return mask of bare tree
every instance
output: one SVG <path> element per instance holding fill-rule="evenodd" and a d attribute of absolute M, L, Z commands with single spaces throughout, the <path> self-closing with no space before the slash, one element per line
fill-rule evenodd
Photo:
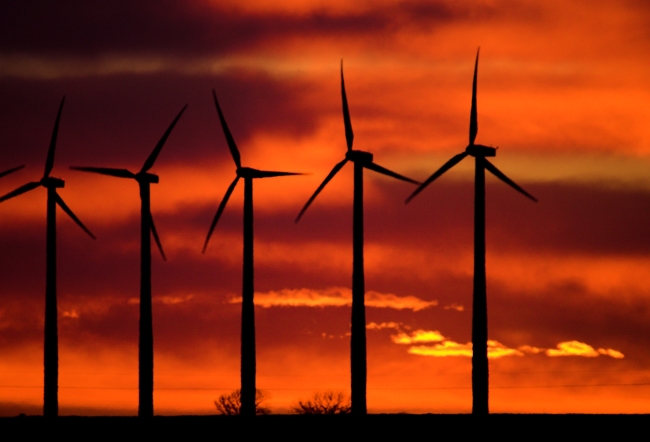
<path fill-rule="evenodd" d="M 298 401 L 298 404 L 293 406 L 292 410 L 299 414 L 349 414 L 351 411 L 350 399 L 341 392 L 326 391 L 328 392 L 318 392 L 314 394 L 312 398 L 306 401 Z"/>
<path fill-rule="evenodd" d="M 214 402 L 218 412 L 223 415 L 241 415 L 241 389 L 238 389 L 229 394 L 223 394 Z M 268 398 L 267 394 L 260 390 L 256 390 L 255 401 L 255 414 L 260 415 L 271 414 L 270 408 L 261 404 Z"/>

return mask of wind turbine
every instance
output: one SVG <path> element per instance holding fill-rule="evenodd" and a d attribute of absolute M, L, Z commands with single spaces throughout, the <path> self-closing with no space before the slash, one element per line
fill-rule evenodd
<path fill-rule="evenodd" d="M 473 81 L 469 137 L 469 144 L 463 152 L 454 156 L 434 173 L 413 192 L 407 199 L 406 204 L 432 182 L 469 155 L 475 157 L 475 194 L 474 259 L 472 336 L 473 349 L 472 364 L 473 415 L 485 415 L 489 414 L 488 400 L 488 369 L 487 346 L 488 333 L 487 318 L 485 251 L 485 173 L 486 169 L 495 176 L 537 203 L 537 199 L 517 185 L 485 158 L 496 156 L 496 148 L 475 144 L 475 140 L 478 131 L 476 94 L 477 88 L 477 75 L 479 52 L 477 50 Z"/>
<path fill-rule="evenodd" d="M 344 166 L 349 161 L 354 164 L 353 217 L 353 264 L 352 287 L 351 340 L 351 413 L 357 415 L 367 414 L 366 395 L 367 374 L 366 357 L 365 286 L 364 277 L 364 263 L 363 178 L 363 172 L 364 168 L 371 170 L 390 177 L 416 184 L 420 183 L 393 172 L 373 162 L 373 154 L 352 148 L 354 138 L 344 83 L 343 64 L 341 60 L 341 91 L 347 151 L 343 160 L 336 164 L 299 213 L 295 221 L 297 223 L 318 195 L 330 181 Z"/>
<path fill-rule="evenodd" d="M 58 416 L 58 339 L 57 316 L 56 269 L 56 204 L 78 225 L 95 240 L 95 237 L 75 215 L 58 194 L 56 188 L 64 188 L 64 180 L 50 176 L 54 163 L 54 157 L 59 125 L 62 110 L 65 99 L 65 95 L 61 102 L 56 119 L 47 156 L 44 173 L 40 181 L 30 182 L 1 197 L 0 203 L 42 186 L 47 189 L 47 216 L 46 239 L 46 281 L 45 304 L 44 345 L 44 401 L 43 412 L 44 416 Z M 7 174 L 23 166 L 4 172 Z"/>
<path fill-rule="evenodd" d="M 150 184 L 159 182 L 159 176 L 148 172 L 153 166 L 162 148 L 174 127 L 187 107 L 186 104 L 170 125 L 145 162 L 139 172 L 134 173 L 126 169 L 95 167 L 70 167 L 74 170 L 101 174 L 114 177 L 135 179 L 138 184 L 141 202 L 141 264 L 140 297 L 139 346 L 139 403 L 138 416 L 143 417 L 153 417 L 153 364 L 154 360 L 153 339 L 151 277 L 151 236 L 152 234 L 163 259 L 166 260 L 164 252 L 156 230 L 150 208 Z"/>
<path fill-rule="evenodd" d="M 240 178 L 244 180 L 243 258 L 242 318 L 241 339 L 241 415 L 255 416 L 256 411 L 255 406 L 256 384 L 256 360 L 255 337 L 254 302 L 253 206 L 253 180 L 259 178 L 265 178 L 296 175 L 302 175 L 298 173 L 259 170 L 242 166 L 239 151 L 228 127 L 219 105 L 215 91 L 213 90 L 214 101 L 228 146 L 236 167 L 236 177 L 227 190 L 219 206 L 206 238 L 203 249 L 205 254 L 209 240 L 226 205 Z"/>

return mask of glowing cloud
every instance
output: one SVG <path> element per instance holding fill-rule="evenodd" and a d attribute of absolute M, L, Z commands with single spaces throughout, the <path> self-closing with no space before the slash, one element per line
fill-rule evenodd
<path fill-rule="evenodd" d="M 472 357 L 472 343 L 462 344 L 447 340 L 433 346 L 416 346 L 409 348 L 408 353 L 425 356 L 444 357 L 453 356 Z M 509 348 L 497 341 L 488 340 L 488 358 L 493 359 L 509 356 L 523 356 L 522 352 L 516 349 Z"/>
<path fill-rule="evenodd" d="M 406 296 L 402 297 L 392 294 L 384 294 L 372 291 L 366 292 L 366 306 L 380 308 L 391 308 L 399 310 L 408 309 L 415 311 L 419 311 L 429 307 L 437 306 L 438 301 L 425 301 L 419 298 L 412 296 Z"/>
<path fill-rule="evenodd" d="M 545 351 L 544 350 L 544 349 L 527 345 L 523 346 L 518 347 L 519 351 L 524 353 L 533 354 L 538 354 Z"/>
<path fill-rule="evenodd" d="M 559 356 L 572 356 L 595 357 L 606 355 L 616 359 L 624 358 L 623 353 L 613 349 L 595 349 L 589 345 L 578 341 L 570 341 L 559 343 L 556 349 L 544 349 L 527 345 L 516 348 L 510 348 L 495 340 L 488 340 L 488 358 L 493 359 L 509 356 L 523 356 L 527 354 L 538 354 L 543 353 L 548 356 L 554 357 Z M 431 342 L 439 342 L 435 345 L 427 346 L 423 345 L 410 347 L 407 353 L 417 355 L 438 357 L 459 356 L 472 357 L 472 343 L 462 344 L 448 340 L 438 331 L 417 330 L 410 335 L 402 332 L 390 337 L 395 344 L 409 344 Z"/>
<path fill-rule="evenodd" d="M 461 344 L 451 341 L 444 341 L 444 342 L 431 346 L 416 346 L 409 348 L 408 353 L 418 355 L 440 357 L 457 356 L 472 357 L 472 343 Z"/>
<path fill-rule="evenodd" d="M 488 358 L 495 359 L 507 356 L 521 356 L 525 355 L 518 349 L 509 348 L 497 341 L 492 340 L 488 340 Z"/>
<path fill-rule="evenodd" d="M 624 354 L 616 350 L 612 349 L 604 349 L 600 348 L 599 350 L 598 348 L 598 353 L 609 356 L 616 359 L 620 359 L 624 358 Z"/>
<path fill-rule="evenodd" d="M 66 318 L 77 319 L 79 318 L 79 313 L 74 309 L 73 309 L 69 311 L 65 311 L 62 313 L 62 317 Z"/>
<path fill-rule="evenodd" d="M 398 330 L 401 328 L 408 328 L 407 326 L 403 326 L 402 324 L 394 322 L 385 322 L 379 323 L 371 322 L 366 325 L 366 329 L 371 330 L 394 329 Z"/>
<path fill-rule="evenodd" d="M 411 335 L 402 332 L 396 335 L 391 336 L 391 340 L 395 343 L 400 344 L 412 344 L 416 343 L 437 342 L 444 341 L 447 339 L 438 331 L 415 330 Z"/>
<path fill-rule="evenodd" d="M 444 309 L 447 310 L 455 310 L 459 312 L 465 311 L 464 310 L 464 306 L 461 305 L 456 303 L 452 303 L 452 304 L 444 306 Z"/>
<path fill-rule="evenodd" d="M 278 307 L 339 307 L 351 305 L 351 290 L 346 288 L 334 287 L 325 290 L 299 289 L 286 289 L 255 294 L 255 304 L 263 308 Z M 394 294 L 385 294 L 371 291 L 366 293 L 366 307 L 389 308 L 399 310 L 407 309 L 417 311 L 437 305 L 437 301 L 426 301 L 413 296 L 398 296 Z M 241 297 L 231 298 L 230 303 L 241 303 Z"/>
<path fill-rule="evenodd" d="M 171 295 L 166 295 L 159 298 L 159 299 L 161 303 L 170 305 L 171 304 L 177 304 L 187 302 L 191 300 L 194 296 L 190 294 L 191 295 L 181 295 L 177 296 Z"/>
<path fill-rule="evenodd" d="M 575 341 L 568 341 L 559 343 L 556 349 L 550 349 L 546 350 L 546 354 L 551 357 L 564 356 L 574 356 L 593 357 L 597 357 L 602 354 L 618 359 L 624 358 L 624 355 L 619 351 L 611 349 L 595 349 L 591 346 L 583 342 Z"/>

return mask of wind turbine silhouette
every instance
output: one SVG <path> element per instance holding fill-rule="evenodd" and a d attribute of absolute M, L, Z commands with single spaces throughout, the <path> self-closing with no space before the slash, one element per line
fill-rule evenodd
<path fill-rule="evenodd" d="M 240 178 L 244 180 L 243 258 L 242 318 L 241 339 L 241 404 L 240 415 L 255 416 L 256 374 L 255 327 L 254 312 L 254 281 L 253 224 L 253 179 L 298 175 L 302 173 L 270 171 L 259 170 L 246 167 L 242 167 L 240 153 L 228 127 L 217 99 L 216 93 L 213 89 L 213 97 L 220 121 L 228 146 L 236 167 L 236 177 L 228 188 L 218 208 L 206 238 L 202 252 L 205 253 L 211 236 L 226 205 Z"/>
<path fill-rule="evenodd" d="M 150 184 L 159 182 L 159 177 L 148 172 L 153 166 L 162 148 L 174 127 L 187 107 L 186 104 L 170 125 L 145 162 L 139 172 L 134 173 L 126 169 L 95 167 L 70 167 L 74 170 L 101 174 L 114 177 L 135 179 L 138 183 L 141 202 L 141 265 L 140 298 L 139 345 L 139 403 L 138 416 L 143 417 L 153 417 L 153 364 L 154 360 L 153 341 L 152 306 L 151 273 L 151 236 L 152 234 L 163 259 L 167 260 L 155 227 L 150 207 Z"/>
<path fill-rule="evenodd" d="M 58 416 L 58 337 L 57 314 L 56 271 L 56 204 L 60 207 L 75 223 L 94 239 L 96 238 L 75 215 L 58 194 L 56 188 L 64 188 L 64 180 L 50 176 L 54 163 L 54 157 L 60 119 L 65 99 L 65 95 L 60 104 L 50 142 L 43 176 L 40 181 L 30 182 L 1 197 L 0 202 L 2 202 L 42 186 L 47 189 L 46 259 L 45 323 L 44 328 L 44 401 L 43 412 L 44 416 Z M 21 166 L 5 172 L 3 176 L 21 168 Z"/>
<path fill-rule="evenodd" d="M 489 379 L 487 348 L 488 331 L 487 318 L 485 251 L 485 173 L 486 169 L 495 176 L 537 203 L 537 199 L 520 187 L 499 170 L 485 158 L 496 156 L 496 148 L 475 144 L 475 140 L 478 131 L 476 94 L 477 90 L 477 73 L 480 47 L 476 56 L 473 82 L 469 137 L 469 144 L 463 152 L 454 156 L 434 173 L 424 182 L 407 198 L 406 203 L 410 201 L 428 185 L 469 155 L 475 157 L 475 195 L 474 258 L 472 340 L 473 345 L 472 368 L 473 414 L 486 416 L 489 412 L 488 389 Z"/>
<path fill-rule="evenodd" d="M 366 395 L 367 374 L 366 357 L 365 286 L 364 275 L 364 257 L 363 184 L 363 168 L 368 169 L 390 177 L 416 184 L 420 183 L 393 172 L 373 162 L 373 153 L 352 149 L 354 136 L 352 128 L 345 88 L 343 72 L 343 63 L 341 60 L 341 91 L 347 151 L 343 160 L 336 164 L 299 213 L 295 221 L 297 223 L 318 195 L 331 180 L 344 166 L 349 161 L 354 164 L 353 219 L 353 264 L 352 287 L 351 340 L 351 413 L 357 415 L 367 414 Z"/>

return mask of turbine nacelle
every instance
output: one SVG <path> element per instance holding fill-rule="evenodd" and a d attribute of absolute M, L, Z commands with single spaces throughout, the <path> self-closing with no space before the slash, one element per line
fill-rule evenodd
<path fill-rule="evenodd" d="M 137 182 L 141 184 L 150 183 L 159 183 L 159 178 L 157 175 L 146 172 L 142 172 L 135 174 L 135 178 Z"/>
<path fill-rule="evenodd" d="M 356 150 L 348 150 L 346 153 L 346 159 L 355 163 L 359 163 L 362 165 L 367 165 L 373 163 L 373 155 L 372 153 Z"/>
<path fill-rule="evenodd" d="M 355 163 L 355 172 L 357 170 L 356 165 L 358 165 L 362 168 L 369 169 L 386 176 L 416 184 L 419 184 L 419 182 L 398 174 L 375 163 L 373 153 L 352 149 L 354 136 L 351 122 L 343 75 L 343 67 L 341 62 L 341 89 L 344 125 L 347 148 L 345 159 L 336 164 L 304 206 L 298 215 L 295 221 L 297 223 L 310 205 L 329 182 L 344 166 L 349 161 Z"/>
<path fill-rule="evenodd" d="M 496 148 L 492 147 L 475 144 L 467 146 L 465 150 L 467 154 L 476 157 L 478 156 L 483 157 L 496 157 Z"/>
<path fill-rule="evenodd" d="M 248 167 L 241 167 L 236 170 L 236 172 L 237 176 L 243 178 L 261 178 L 262 176 L 261 172 L 260 170 Z"/>
<path fill-rule="evenodd" d="M 81 228 L 90 236 L 95 240 L 95 237 L 78 218 L 67 205 L 55 189 L 65 187 L 65 182 L 63 179 L 50 176 L 54 166 L 54 160 L 58 130 L 65 97 L 63 96 L 56 119 L 47 156 L 44 174 L 40 180 L 27 183 L 8 193 L 0 197 L 0 203 L 41 187 L 48 188 L 48 214 L 49 212 L 50 203 L 57 205 Z M 0 177 L 6 175 L 22 168 L 22 166 L 0 173 Z M 48 233 L 50 227 L 48 219 Z M 57 228 L 53 225 L 54 230 Z"/>
<path fill-rule="evenodd" d="M 63 188 L 65 184 L 65 182 L 63 179 L 47 176 L 45 177 L 44 177 L 40 180 L 40 184 L 44 187 L 48 188 Z"/>
<path fill-rule="evenodd" d="M 261 170 L 241 166 L 241 155 L 228 126 L 219 104 L 214 88 L 213 95 L 215 106 L 217 110 L 222 129 L 232 157 L 236 167 L 236 177 L 228 188 L 218 208 L 207 235 L 202 252 L 205 253 L 211 236 L 226 205 L 240 178 L 247 180 L 246 186 L 252 185 L 252 181 L 247 181 L 258 178 L 267 178 L 298 175 L 302 175 L 302 173 Z M 245 193 L 245 201 L 247 200 L 246 191 Z"/>
<path fill-rule="evenodd" d="M 444 164 L 436 171 L 405 200 L 406 204 L 418 194 L 428 185 L 464 159 L 469 155 L 478 158 L 495 157 L 497 148 L 482 145 L 474 143 L 478 132 L 477 102 L 476 98 L 477 88 L 478 52 L 477 53 L 475 64 L 472 88 L 472 100 L 470 116 L 469 144 L 466 148 L 465 151 L 454 156 Z M 486 158 L 481 166 L 477 161 L 476 168 L 481 167 L 487 170 L 496 177 L 535 202 L 538 200 L 523 189 L 504 174 Z"/>
<path fill-rule="evenodd" d="M 163 258 L 166 262 L 166 257 L 156 230 L 152 215 L 150 209 L 150 195 L 149 184 L 158 183 L 160 178 L 156 175 L 148 172 L 154 165 L 156 160 L 172 130 L 188 106 L 186 104 L 178 114 L 167 129 L 147 159 L 139 172 L 134 173 L 126 169 L 122 169 L 102 167 L 82 167 L 72 166 L 71 169 L 86 172 L 109 176 L 119 178 L 134 179 L 138 182 L 140 191 L 141 206 L 143 219 L 141 220 L 144 227 L 148 223 L 148 227 Z"/>

